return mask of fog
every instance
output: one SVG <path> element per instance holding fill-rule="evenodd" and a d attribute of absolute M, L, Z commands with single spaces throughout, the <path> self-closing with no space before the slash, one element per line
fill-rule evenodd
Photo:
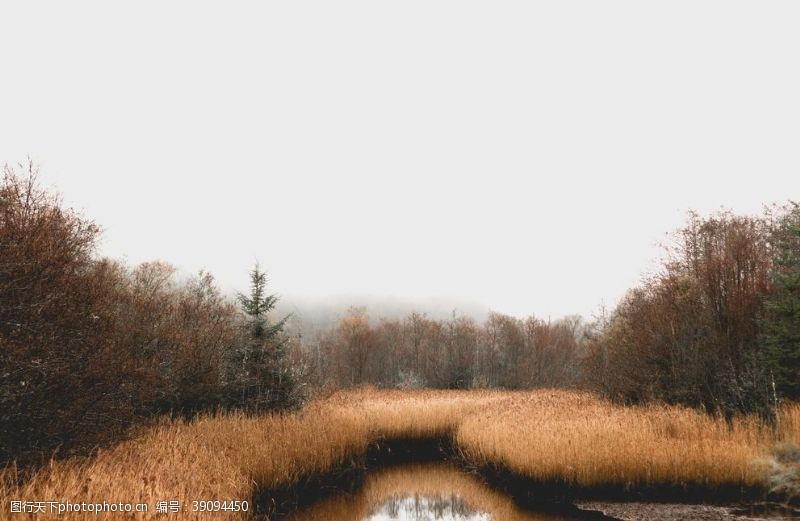
<path fill-rule="evenodd" d="M 371 295 L 350 294 L 322 299 L 307 298 L 289 295 L 281 297 L 271 318 L 275 320 L 291 315 L 287 329 L 293 334 L 300 334 L 312 340 L 319 333 L 335 327 L 340 319 L 347 315 L 349 308 L 363 308 L 368 316 L 375 321 L 383 319 L 402 319 L 413 313 L 422 313 L 428 318 L 436 320 L 446 320 L 454 317 L 468 317 L 479 323 L 483 322 L 490 313 L 490 309 L 477 303 L 464 302 L 442 299 L 418 299 L 382 298 Z"/>
<path fill-rule="evenodd" d="M 519 316 L 591 315 L 601 303 L 611 306 L 653 266 L 665 233 L 681 225 L 689 208 L 706 213 L 725 205 L 740 213 L 758 212 L 762 204 L 799 196 L 800 134 L 799 3 L 791 2 L 683 1 L 655 4 L 632 1 L 555 3 L 422 1 L 397 3 L 312 2 L 207 5 L 185 2 L 140 2 L 123 7 L 102 2 L 20 3 L 0 7 L 4 28 L 0 34 L 5 80 L 0 87 L 0 161 L 23 161 L 29 156 L 42 165 L 42 180 L 104 227 L 101 253 L 133 263 L 162 258 L 188 273 L 209 269 L 228 292 L 247 289 L 247 272 L 257 259 L 270 272 L 271 288 L 300 309 L 348 306 L 354 294 L 393 308 L 422 307 L 436 313 L 475 306 Z"/>

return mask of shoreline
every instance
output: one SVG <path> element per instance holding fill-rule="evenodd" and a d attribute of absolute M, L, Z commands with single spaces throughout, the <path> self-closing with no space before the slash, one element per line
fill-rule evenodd
<path fill-rule="evenodd" d="M 688 509 L 709 514 L 709 519 L 736 519 L 736 517 L 721 517 L 734 510 L 741 511 L 762 505 L 771 508 L 781 508 L 779 503 L 771 502 L 766 490 L 759 487 L 746 487 L 731 485 L 726 487 L 676 486 L 653 487 L 620 486 L 584 487 L 569 485 L 559 481 L 543 482 L 521 476 L 497 465 L 476 466 L 463 456 L 451 435 L 446 437 L 383 438 L 372 441 L 362 454 L 352 457 L 344 464 L 326 473 L 306 476 L 291 486 L 277 489 L 255 488 L 252 495 L 253 513 L 257 518 L 277 521 L 285 519 L 293 513 L 337 495 L 353 495 L 364 485 L 365 479 L 370 473 L 389 468 L 422 463 L 450 463 L 462 472 L 476 478 L 493 490 L 506 495 L 516 504 L 527 510 L 558 515 L 568 515 L 589 521 L 628 520 L 649 519 L 642 513 L 653 514 L 649 507 L 657 506 L 675 514 L 666 514 L 665 519 L 681 519 Z"/>

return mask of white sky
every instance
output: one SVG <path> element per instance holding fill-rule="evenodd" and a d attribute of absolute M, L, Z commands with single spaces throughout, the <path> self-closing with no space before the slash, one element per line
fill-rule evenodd
<path fill-rule="evenodd" d="M 798 1 L 441 1 L 290 1 L 278 2 L 217 2 L 213 8 L 196 2 L 4 2 L 0 10 L 0 161 L 21 162 L 29 155 L 42 165 L 43 180 L 104 227 L 102 253 L 136 262 L 159 257 L 189 272 L 207 267 L 227 289 L 245 289 L 248 269 L 257 257 L 270 272 L 273 291 L 311 299 L 350 293 L 410 299 L 444 298 L 476 302 L 501 312 L 558 316 L 574 312 L 589 314 L 602 302 L 611 305 L 652 266 L 664 233 L 680 225 L 689 207 L 706 212 L 723 205 L 742 212 L 758 212 L 762 203 L 800 197 L 800 6 Z"/>

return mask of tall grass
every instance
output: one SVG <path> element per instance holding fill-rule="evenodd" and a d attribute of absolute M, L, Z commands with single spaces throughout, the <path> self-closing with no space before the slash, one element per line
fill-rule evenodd
<path fill-rule="evenodd" d="M 16 483 L 13 466 L 3 471 L 0 492 L 0 519 L 9 516 L 10 500 L 148 502 L 150 513 L 132 515 L 137 519 L 157 518 L 155 503 L 160 500 L 179 500 L 186 507 L 194 500 L 249 500 L 254 489 L 288 488 L 305 477 L 331 471 L 364 453 L 371 442 L 383 438 L 452 437 L 466 458 L 477 465 L 494 464 L 523 476 L 587 486 L 604 485 L 662 486 L 687 484 L 767 486 L 769 466 L 761 462 L 770 456 L 775 442 L 796 443 L 800 438 L 800 405 L 788 406 L 781 415 L 780 432 L 775 433 L 752 418 L 739 418 L 730 425 L 688 409 L 669 407 L 618 407 L 589 394 L 560 391 L 509 392 L 493 391 L 380 391 L 364 390 L 337 394 L 311 403 L 299 413 L 266 415 L 254 418 L 238 414 L 203 416 L 191 422 L 169 421 L 148 429 L 132 439 L 87 458 L 54 461 L 22 483 Z M 85 514 L 61 515 L 58 519 L 83 519 Z M 184 520 L 211 516 L 184 512 Z M 214 518 L 236 518 L 241 514 L 219 513 Z"/>
<path fill-rule="evenodd" d="M 772 433 L 753 417 L 736 418 L 729 424 L 696 411 L 682 408 L 657 406 L 629 408 L 615 406 L 591 395 L 559 391 L 533 393 L 519 397 L 506 410 L 494 410 L 470 417 L 459 426 L 456 441 L 469 460 L 481 464 L 494 464 L 526 477 L 542 481 L 556 481 L 583 487 L 611 485 L 634 486 L 682 486 L 691 485 L 712 486 L 735 485 L 755 486 L 763 482 L 765 469 L 758 459 L 769 451 L 772 444 Z"/>

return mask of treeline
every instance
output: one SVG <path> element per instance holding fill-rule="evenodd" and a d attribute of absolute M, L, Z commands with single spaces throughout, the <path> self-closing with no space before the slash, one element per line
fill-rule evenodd
<path fill-rule="evenodd" d="M 481 325 L 469 318 L 455 316 L 449 320 L 434 320 L 416 312 L 401 320 L 371 320 L 363 308 L 352 308 L 337 327 L 321 334 L 318 340 L 306 346 L 309 371 L 317 385 L 339 387 L 369 385 L 409 388 L 427 387 L 457 389 L 476 387 L 500 387 L 514 389 L 545 387 L 574 387 L 580 380 L 581 341 L 585 326 L 578 316 L 551 322 L 532 317 L 522 320 L 494 313 Z"/>
<path fill-rule="evenodd" d="M 295 369 L 288 363 L 293 346 L 280 330 L 281 323 L 269 325 L 266 320 L 275 298 L 264 293 L 264 274 L 254 269 L 252 294 L 240 297 L 240 306 L 223 297 L 210 274 L 203 273 L 178 283 L 172 267 L 163 263 L 146 263 L 131 269 L 117 262 L 95 256 L 99 227 L 90 220 L 63 208 L 59 198 L 39 188 L 32 163 L 23 174 L 6 166 L 0 192 L 0 462 L 12 459 L 25 463 L 59 450 L 63 455 L 111 440 L 130 426 L 162 413 L 190 414 L 195 411 L 222 408 L 238 408 L 252 411 L 297 402 L 301 391 Z"/>
<path fill-rule="evenodd" d="M 755 411 L 769 417 L 781 398 L 800 399 L 800 205 L 792 204 L 785 207 L 770 209 L 760 216 L 743 216 L 724 211 L 705 218 L 691 214 L 686 225 L 674 235 L 674 244 L 660 270 L 631 291 L 611 314 L 599 321 L 586 343 L 588 355 L 585 362 L 588 383 L 613 398 L 627 402 L 660 401 L 694 406 L 729 414 Z"/>

